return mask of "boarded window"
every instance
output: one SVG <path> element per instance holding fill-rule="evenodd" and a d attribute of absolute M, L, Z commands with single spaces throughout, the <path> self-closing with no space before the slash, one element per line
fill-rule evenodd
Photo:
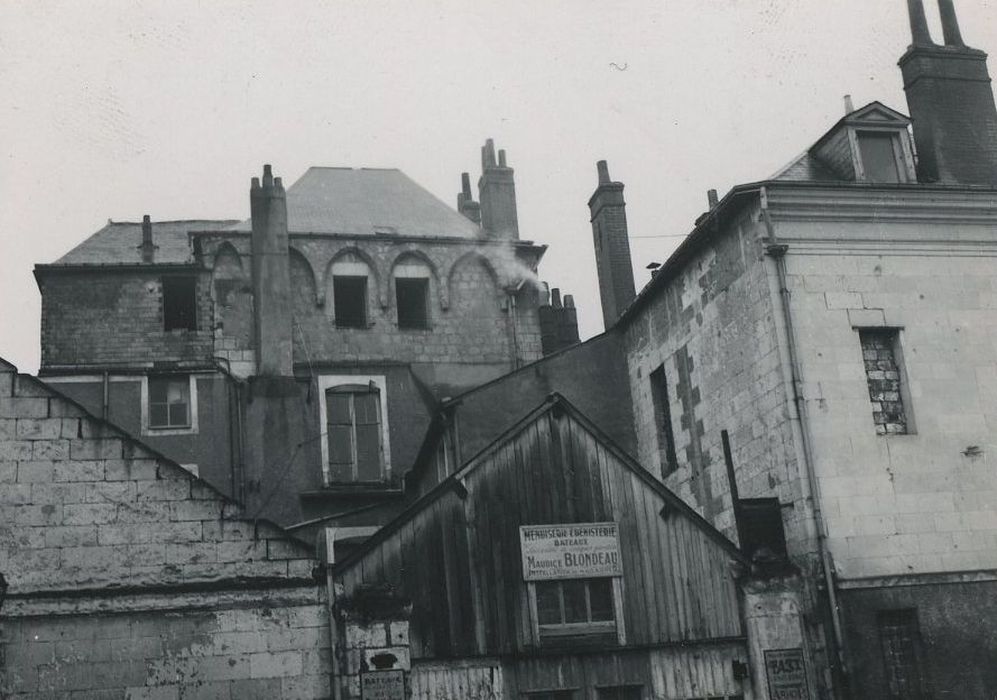
<path fill-rule="evenodd" d="M 367 328 L 367 276 L 334 276 L 333 281 L 334 309 L 336 327 L 347 328 Z"/>
<path fill-rule="evenodd" d="M 196 280 L 192 277 L 170 277 L 162 279 L 164 329 L 168 331 L 173 330 L 196 330 Z"/>
<path fill-rule="evenodd" d="M 188 376 L 180 377 L 150 377 L 148 381 L 148 424 L 150 429 L 181 428 L 190 427 L 190 385 Z"/>
<path fill-rule="evenodd" d="M 917 613 L 915 609 L 880 611 L 877 618 L 883 655 L 884 669 L 890 699 L 919 700 L 928 697 L 926 679 L 922 671 L 924 667 Z"/>
<path fill-rule="evenodd" d="M 596 696 L 598 700 L 642 700 L 643 696 L 643 686 L 639 685 L 621 685 L 623 686 L 602 687 L 596 689 Z"/>
<path fill-rule="evenodd" d="M 865 178 L 868 182 L 881 183 L 897 183 L 901 181 L 899 167 L 894 145 L 895 137 L 890 133 L 862 132 L 857 134 L 858 141 Z"/>
<path fill-rule="evenodd" d="M 398 328 L 403 329 L 428 329 L 428 279 L 407 279 L 397 278 L 395 282 L 398 319 Z"/>
<path fill-rule="evenodd" d="M 892 434 L 906 434 L 908 430 L 908 419 L 904 404 L 901 371 L 898 361 L 899 333 L 898 329 L 876 328 L 859 330 L 859 335 L 876 432 L 881 435 Z"/>
<path fill-rule="evenodd" d="M 359 385 L 332 387 L 326 391 L 326 422 L 330 479 L 335 482 L 378 482 L 384 479 L 380 395 L 376 388 Z"/>
<path fill-rule="evenodd" d="M 663 365 L 651 372 L 649 379 L 651 383 L 651 392 L 662 474 L 663 477 L 675 471 L 678 467 L 674 435 L 670 411 L 670 401 L 665 370 Z"/>
<path fill-rule="evenodd" d="M 535 583 L 539 629 L 542 640 L 575 637 L 594 637 L 599 639 L 616 638 L 616 625 L 613 592 L 613 580 L 609 578 L 595 578 L 554 581 L 545 581 Z"/>

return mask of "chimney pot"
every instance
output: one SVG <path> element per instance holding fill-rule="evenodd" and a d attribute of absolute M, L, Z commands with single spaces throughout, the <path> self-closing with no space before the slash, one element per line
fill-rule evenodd
<path fill-rule="evenodd" d="M 482 149 L 482 169 L 484 170 L 490 168 L 495 167 L 496 163 L 495 149 L 493 139 L 489 138 L 486 142 Z"/>
<path fill-rule="evenodd" d="M 471 190 L 471 185 L 470 176 L 468 172 L 463 172 L 461 175 L 462 192 L 466 200 L 474 199 L 473 198 Z"/>
<path fill-rule="evenodd" d="M 574 300 L 573 299 L 573 295 L 564 295 L 564 308 L 575 308 Z"/>
<path fill-rule="evenodd" d="M 849 93 L 844 96 L 844 101 L 845 113 L 846 115 L 850 114 L 855 111 L 855 109 L 852 97 Z"/>
<path fill-rule="evenodd" d="M 142 232 L 141 252 L 143 262 L 148 263 L 153 262 L 155 247 L 153 239 L 151 216 L 147 214 L 143 216 L 141 228 Z"/>
<path fill-rule="evenodd" d="M 953 0 L 940 0 L 938 1 L 943 31 L 943 38 L 946 46 L 956 46 L 961 47 L 965 46 L 961 33 Z"/>
<path fill-rule="evenodd" d="M 710 211 L 717 207 L 719 203 L 719 199 L 718 194 L 716 189 L 709 189 L 708 192 L 708 200 Z"/>
<path fill-rule="evenodd" d="M 264 167 L 262 182 L 263 187 L 272 187 L 273 181 L 272 169 L 270 164 L 265 164 Z"/>
<path fill-rule="evenodd" d="M 608 184 L 611 182 L 608 169 L 608 165 L 606 160 L 601 160 L 597 162 L 598 181 L 599 185 Z"/>
<path fill-rule="evenodd" d="M 498 151 L 498 163 L 499 167 L 507 167 L 506 162 L 506 152 L 503 148 Z"/>
<path fill-rule="evenodd" d="M 553 288 L 551 291 L 551 306 L 555 308 L 561 308 L 562 306 L 560 288 Z"/>
<path fill-rule="evenodd" d="M 908 6 L 913 45 L 917 46 L 929 46 L 933 45 L 922 0 L 908 0 Z"/>

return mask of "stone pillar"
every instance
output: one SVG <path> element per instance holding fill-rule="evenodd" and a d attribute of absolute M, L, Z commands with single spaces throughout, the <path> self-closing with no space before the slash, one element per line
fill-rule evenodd
<path fill-rule="evenodd" d="M 409 620 L 412 603 L 389 587 L 362 587 L 348 596 L 339 597 L 336 603 L 336 616 L 339 629 L 338 646 L 340 677 L 336 679 L 340 686 L 343 700 L 359 700 L 363 697 L 374 697 L 395 700 L 404 700 L 410 691 L 411 661 L 409 643 Z"/>

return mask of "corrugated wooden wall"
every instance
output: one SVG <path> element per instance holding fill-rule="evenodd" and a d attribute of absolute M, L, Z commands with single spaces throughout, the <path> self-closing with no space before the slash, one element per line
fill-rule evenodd
<path fill-rule="evenodd" d="M 666 519 L 658 515 L 667 500 L 624 463 L 624 457 L 598 441 L 578 418 L 555 404 L 463 471 L 466 496 L 450 489 L 380 539 L 379 544 L 339 574 L 347 594 L 361 584 L 390 582 L 414 600 L 410 634 L 414 659 L 450 658 L 522 652 L 535 647 L 526 585 L 521 577 L 519 525 L 609 521 L 619 522 L 624 576 L 624 618 L 628 646 L 735 637 L 743 635 L 730 553 L 685 514 L 673 509 Z"/>

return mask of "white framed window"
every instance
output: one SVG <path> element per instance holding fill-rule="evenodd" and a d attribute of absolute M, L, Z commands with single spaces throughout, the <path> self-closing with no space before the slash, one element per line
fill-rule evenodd
<path fill-rule="evenodd" d="M 533 614 L 535 638 L 541 646 L 553 645 L 565 646 L 612 642 L 625 645 L 622 611 L 622 586 L 620 577 L 602 577 L 598 578 L 568 579 L 529 582 L 529 596 Z"/>
<path fill-rule="evenodd" d="M 906 183 L 914 180 L 913 157 L 910 151 L 908 133 L 892 129 L 881 129 L 856 127 L 849 132 L 857 180 L 873 183 Z"/>
<path fill-rule="evenodd" d="M 143 435 L 171 435 L 194 434 L 198 432 L 197 388 L 195 375 L 180 374 L 144 375 L 141 386 L 141 423 Z"/>
<path fill-rule="evenodd" d="M 384 483 L 390 480 L 390 451 L 386 401 L 386 382 L 384 376 L 348 375 L 326 376 L 318 377 L 320 419 L 323 478 L 326 485 L 353 483 Z"/>

